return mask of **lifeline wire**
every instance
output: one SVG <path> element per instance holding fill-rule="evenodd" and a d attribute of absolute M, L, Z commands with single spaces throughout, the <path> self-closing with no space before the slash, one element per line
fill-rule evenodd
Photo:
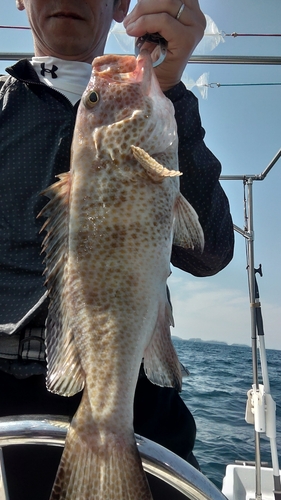
<path fill-rule="evenodd" d="M 226 33 L 223 31 L 216 33 L 207 33 L 206 35 L 210 36 L 219 34 L 224 37 L 229 36 L 231 36 L 235 38 L 238 37 L 281 37 L 281 32 L 280 34 L 274 33 L 260 34 L 262 33 L 239 33 L 235 32 L 231 33 Z M 27 26 L 16 26 L 4 25 L 0 25 L 0 29 L 25 29 L 30 30 L 31 28 Z"/>
<path fill-rule="evenodd" d="M 210 88 L 219 87 L 232 87 L 251 86 L 280 86 L 281 84 L 281 82 L 271 83 L 227 83 L 217 83 L 213 82 L 215 83 L 204 84 L 204 86 L 206 86 Z"/>
<path fill-rule="evenodd" d="M 0 29 L 6 29 L 4 28 L 13 29 L 21 29 L 30 30 L 31 28 L 27 26 L 12 26 L 4 25 L 0 25 Z"/>
<path fill-rule="evenodd" d="M 224 33 L 226 32 L 221 32 L 221 35 L 224 36 L 231 36 L 235 38 L 236 37 L 274 37 L 281 37 L 281 34 L 273 34 L 249 33 L 240 33 L 234 32 L 230 34 Z"/>

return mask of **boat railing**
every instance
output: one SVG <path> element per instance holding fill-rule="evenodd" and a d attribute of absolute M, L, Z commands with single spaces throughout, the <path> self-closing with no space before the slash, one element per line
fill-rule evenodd
<path fill-rule="evenodd" d="M 273 479 L 274 483 L 274 497 L 276 500 L 281 498 L 281 486 L 277 445 L 276 434 L 276 404 L 271 395 L 270 385 L 268 371 L 264 332 L 259 291 L 256 274 L 262 275 L 261 266 L 256 270 L 254 263 L 254 233 L 253 210 L 253 185 L 254 181 L 263 181 L 281 157 L 281 150 L 280 148 L 273 158 L 264 170 L 259 174 L 227 175 L 221 175 L 220 180 L 239 180 L 243 182 L 244 186 L 244 228 L 240 228 L 234 224 L 234 230 L 244 237 L 246 242 L 246 252 L 250 310 L 251 336 L 253 379 L 252 389 L 248 393 L 248 399 L 246 409 L 246 421 L 251 424 L 254 424 L 255 438 L 256 499 L 262 498 L 261 474 L 261 465 L 260 435 L 265 434 L 269 438 L 271 451 Z M 258 362 L 258 351 L 260 356 L 262 385 L 260 382 Z"/>
<path fill-rule="evenodd" d="M 281 56 L 261 56 L 223 55 L 217 55 L 207 54 L 205 55 L 192 55 L 189 60 L 189 64 L 220 64 L 263 65 L 269 65 L 276 66 L 281 65 Z M 0 52 L 0 61 L 17 61 L 21 59 L 31 59 L 35 55 L 31 52 Z"/>
<path fill-rule="evenodd" d="M 218 490 L 214 484 L 210 481 L 200 472 L 184 460 L 179 457 L 165 448 L 140 435 L 136 435 L 136 440 L 142 461 L 143 467 L 145 471 L 159 478 L 183 494 L 186 499 L 193 500 L 226 500 L 226 497 Z M 69 421 L 67 417 L 61 416 L 39 415 L 25 415 L 21 416 L 4 417 L 0 418 L 0 500 L 8 500 L 8 487 L 5 474 L 5 468 L 2 451 L 5 446 L 39 444 L 49 446 L 64 446 L 66 434 L 69 427 Z"/>

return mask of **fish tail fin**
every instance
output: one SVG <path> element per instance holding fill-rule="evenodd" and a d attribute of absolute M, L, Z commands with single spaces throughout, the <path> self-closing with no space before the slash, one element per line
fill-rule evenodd
<path fill-rule="evenodd" d="M 106 431 L 103 435 L 95 429 L 95 434 L 92 433 L 92 429 L 88 429 L 86 424 L 87 431 L 81 436 L 75 427 L 70 428 L 50 499 L 51 500 L 146 500 L 153 500 L 150 491 L 135 441 L 133 431 L 128 444 L 128 438 Z"/>

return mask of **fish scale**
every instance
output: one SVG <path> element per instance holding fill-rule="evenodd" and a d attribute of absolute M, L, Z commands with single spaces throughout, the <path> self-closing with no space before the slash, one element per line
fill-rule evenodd
<path fill-rule="evenodd" d="M 94 59 L 92 76 L 79 106 L 73 139 L 70 172 L 61 175 L 59 181 L 44 192 L 51 199 L 41 213 L 48 217 L 44 227 L 47 231 L 43 246 L 46 256 L 46 284 L 49 292 L 50 304 L 46 327 L 46 344 L 48 371 L 46 383 L 49 390 L 64 396 L 70 396 L 83 389 L 82 399 L 67 436 L 64 450 L 50 500 L 153 500 L 135 443 L 133 427 L 133 404 L 135 388 L 142 359 L 147 376 L 153 383 L 181 388 L 181 368 L 170 338 L 170 326 L 173 322 L 171 307 L 167 297 L 166 282 L 170 272 L 170 258 L 173 239 L 187 248 L 203 247 L 203 234 L 196 213 L 179 192 L 176 125 L 173 106 L 161 91 L 153 71 L 150 55 L 143 51 L 138 57 L 109 55 Z"/>

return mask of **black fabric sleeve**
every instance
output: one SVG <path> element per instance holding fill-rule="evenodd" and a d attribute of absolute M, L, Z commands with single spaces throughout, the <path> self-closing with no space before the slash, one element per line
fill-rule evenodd
<path fill-rule="evenodd" d="M 194 94 L 186 89 L 182 82 L 164 94 L 174 103 L 176 121 L 178 126 L 179 146 L 179 168 L 182 173 L 181 180 L 181 191 L 184 196 L 191 204 L 197 213 L 204 232 L 205 244 L 203 254 L 196 250 L 186 249 L 173 245 L 171 261 L 173 265 L 196 276 L 202 277 L 214 275 L 226 266 L 231 261 L 233 254 L 234 238 L 233 225 L 228 200 L 219 182 L 221 167 L 220 163 L 207 147 L 204 142 L 205 131 L 202 127 L 198 109 L 198 102 Z"/>

